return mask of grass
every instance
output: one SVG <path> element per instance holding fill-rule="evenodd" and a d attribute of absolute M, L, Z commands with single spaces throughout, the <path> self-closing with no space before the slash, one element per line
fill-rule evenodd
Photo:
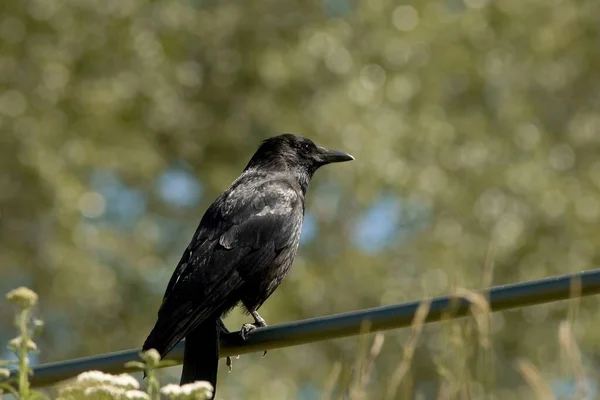
<path fill-rule="evenodd" d="M 467 299 L 470 303 L 471 319 L 454 319 L 441 322 L 446 332 L 446 343 L 451 349 L 449 353 L 455 355 L 449 359 L 435 355 L 433 360 L 439 380 L 437 396 L 437 400 L 454 399 L 466 400 L 479 399 L 503 399 L 506 394 L 495 385 L 496 367 L 492 349 L 491 312 L 487 299 L 478 292 L 458 288 L 453 291 L 457 298 Z M 353 369 L 361 373 L 354 376 L 347 389 L 343 389 L 346 384 L 339 379 L 343 366 L 337 362 L 325 385 L 323 400 L 343 399 L 360 400 L 375 398 L 367 394 L 373 367 L 383 347 L 384 337 L 381 333 L 375 334 L 370 352 L 364 351 L 368 331 L 364 332 L 359 342 L 358 358 Z M 567 319 L 561 322 L 557 334 L 557 339 L 562 355 L 562 364 L 566 366 L 565 375 L 572 377 L 575 383 L 575 391 L 568 397 L 560 397 L 575 400 L 591 399 L 581 353 L 573 332 L 573 326 L 578 315 L 580 286 L 575 282 L 572 288 L 572 298 Z M 411 368 L 414 356 L 422 340 L 424 323 L 429 309 L 429 302 L 422 302 L 413 320 L 411 332 L 403 347 L 403 355 L 391 376 L 387 377 L 387 386 L 383 391 L 385 400 L 423 398 L 415 390 L 411 375 Z M 538 368 L 531 361 L 520 359 L 515 362 L 516 369 L 529 389 L 528 393 L 521 392 L 520 398 L 544 400 L 553 400 L 557 398 L 550 385 Z M 491 280 L 491 271 L 485 274 L 488 287 Z M 336 384 L 340 390 L 335 391 Z"/>
<path fill-rule="evenodd" d="M 171 361 L 163 361 L 156 350 L 152 349 L 139 355 L 141 360 L 127 363 L 125 367 L 137 370 L 143 370 L 147 377 L 145 390 L 140 390 L 139 382 L 132 376 L 128 374 L 112 375 L 97 371 L 91 371 L 80 374 L 73 380 L 63 385 L 58 388 L 58 400 L 94 399 L 101 400 L 115 399 L 120 400 L 159 400 L 162 396 L 174 400 L 185 400 L 189 399 L 200 400 L 207 399 L 212 395 L 213 387 L 207 382 L 197 382 L 180 386 L 172 384 L 161 387 L 156 374 L 156 369 L 172 365 Z M 31 317 L 38 300 L 37 294 L 29 289 L 22 287 L 9 292 L 5 298 L 17 307 L 15 323 L 19 335 L 8 343 L 7 347 L 16 357 L 17 361 L 0 361 L 0 394 L 11 394 L 16 398 L 24 400 L 35 400 L 48 398 L 44 393 L 30 389 L 29 377 L 32 373 L 29 363 L 29 355 L 38 351 L 37 346 L 33 340 L 40 332 L 43 325 L 42 321 Z M 17 372 L 11 374 L 11 369 Z"/>
<path fill-rule="evenodd" d="M 487 299 L 479 293 L 458 288 L 454 290 L 455 296 L 469 300 L 472 318 L 442 321 L 442 328 L 445 332 L 445 342 L 452 357 L 433 355 L 433 360 L 439 380 L 437 399 L 502 399 L 495 390 L 495 364 L 492 351 L 491 314 Z M 212 387 L 206 381 L 180 386 L 171 384 L 161 387 L 155 370 L 172 364 L 167 361 L 162 361 L 156 351 L 152 350 L 140 354 L 140 361 L 129 362 L 126 367 L 137 370 L 144 370 L 148 377 L 143 390 L 135 378 L 129 374 L 111 375 L 96 371 L 89 371 L 58 387 L 58 400 L 101 399 L 153 400 L 162 398 L 177 399 L 207 399 L 212 393 Z M 34 341 L 43 327 L 42 321 L 33 317 L 33 310 L 39 300 L 37 294 L 26 288 L 18 288 L 8 293 L 6 299 L 16 306 L 15 326 L 19 335 L 8 343 L 8 348 L 15 356 L 16 361 L 0 361 L 0 395 L 7 394 L 19 399 L 30 400 L 49 397 L 31 388 L 29 380 L 32 371 L 29 365 L 29 355 L 38 351 Z M 369 324 L 365 323 L 358 340 L 357 355 L 350 367 L 336 362 L 324 383 L 320 400 L 346 399 L 351 400 L 373 399 L 374 372 L 378 358 L 384 348 L 385 338 L 383 333 L 369 334 Z M 408 338 L 403 346 L 402 356 L 392 373 L 377 390 L 385 400 L 418 398 L 413 380 L 412 370 L 413 360 L 423 338 L 423 328 L 430 306 L 429 302 L 422 302 L 415 315 Z M 572 299 L 567 319 L 560 324 L 557 337 L 565 372 L 575 381 L 575 390 L 569 399 L 580 400 L 590 398 L 581 353 L 573 332 L 573 325 L 578 315 L 579 301 Z M 516 361 L 516 368 L 530 389 L 529 399 L 549 400 L 556 398 L 550 385 L 538 368 L 530 361 L 522 359 Z M 572 289 L 575 296 L 580 285 L 574 284 Z M 491 271 L 487 275 L 491 282 Z"/>

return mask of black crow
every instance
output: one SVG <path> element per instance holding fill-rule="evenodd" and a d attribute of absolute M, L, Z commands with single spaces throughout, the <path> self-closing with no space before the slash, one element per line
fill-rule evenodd
<path fill-rule="evenodd" d="M 177 266 L 167 286 L 156 324 L 143 345 L 143 350 L 155 348 L 163 358 L 181 339 L 186 338 L 181 384 L 204 379 L 216 387 L 219 352 L 219 335 L 227 331 L 220 318 L 240 302 L 254 319 L 254 324 L 246 324 L 241 331 L 243 336 L 251 329 L 267 326 L 257 310 L 279 285 L 290 269 L 298 247 L 305 208 L 305 195 L 314 172 L 321 166 L 331 163 L 353 160 L 352 155 L 318 146 L 308 139 L 294 134 L 284 134 L 264 140 L 241 174 L 224 193 L 220 195 L 205 213 L 190 243 Z"/>

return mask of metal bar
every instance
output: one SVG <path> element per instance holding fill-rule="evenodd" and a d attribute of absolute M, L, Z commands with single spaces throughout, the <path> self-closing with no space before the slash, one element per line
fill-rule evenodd
<path fill-rule="evenodd" d="M 286 323 L 258 329 L 249 333 L 247 341 L 242 341 L 238 333 L 233 333 L 223 336 L 221 342 L 221 357 L 279 348 L 356 335 L 360 333 L 363 322 L 368 321 L 372 332 L 409 326 L 421 301 L 407 303 L 374 308 Z M 492 312 L 596 294 L 600 293 L 600 269 L 521 283 L 498 286 L 478 292 L 487 297 Z M 35 367 L 31 386 L 38 387 L 48 386 L 75 376 L 83 371 L 98 370 L 111 373 L 125 372 L 124 364 L 128 361 L 138 360 L 138 349 L 46 364 Z M 470 302 L 466 299 L 452 296 L 444 296 L 431 299 L 430 310 L 425 322 L 434 322 L 442 319 L 463 317 L 469 314 Z M 179 344 L 167 358 L 181 361 L 183 353 L 183 342 Z"/>

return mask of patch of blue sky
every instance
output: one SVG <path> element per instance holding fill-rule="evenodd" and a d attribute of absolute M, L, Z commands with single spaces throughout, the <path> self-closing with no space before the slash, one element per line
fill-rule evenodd
<path fill-rule="evenodd" d="M 49 334 L 46 339 L 50 341 L 52 348 L 56 350 L 60 349 L 60 352 L 67 352 L 76 349 L 79 344 L 80 346 L 80 336 L 75 333 L 68 315 L 65 310 L 55 308 L 45 310 L 44 320 L 46 327 L 50 327 Z"/>
<path fill-rule="evenodd" d="M 122 184 L 116 173 L 103 169 L 97 169 L 91 174 L 90 181 L 92 187 L 103 195 L 106 196 L 116 196 L 122 185 Z"/>
<path fill-rule="evenodd" d="M 316 219 L 313 215 L 306 211 L 304 218 L 300 240 L 300 245 L 304 245 L 314 240 L 318 233 L 318 224 Z"/>
<path fill-rule="evenodd" d="M 357 219 L 353 237 L 354 244 L 362 251 L 368 253 L 376 253 L 391 245 L 402 241 L 428 225 L 431 214 L 429 207 L 421 204 L 412 203 L 393 195 L 383 195 Z"/>
<path fill-rule="evenodd" d="M 0 354 L 0 360 L 16 363 L 18 362 L 18 359 L 16 355 L 12 352 L 7 349 L 4 349 Z M 28 355 L 30 366 L 36 366 L 40 364 L 39 359 L 39 354 L 37 353 L 29 353 L 29 357 Z"/>
<path fill-rule="evenodd" d="M 584 378 L 583 383 L 576 382 L 572 379 L 558 379 L 550 383 L 550 385 L 557 399 L 567 399 L 578 398 L 584 400 L 598 399 L 598 382 L 592 379 Z"/>
<path fill-rule="evenodd" d="M 131 228 L 146 211 L 146 198 L 143 192 L 140 190 L 128 187 L 124 184 L 114 172 L 103 170 L 98 170 L 93 173 L 91 177 L 91 186 L 106 199 L 106 209 L 100 221 L 124 228 Z"/>
<path fill-rule="evenodd" d="M 322 389 L 318 388 L 311 384 L 303 384 L 299 389 L 296 396 L 297 400 L 315 400 L 319 399 L 322 395 Z"/>
<path fill-rule="evenodd" d="M 325 16 L 330 17 L 341 17 L 348 14 L 353 11 L 353 4 L 352 0 L 323 0 L 323 9 Z"/>
<path fill-rule="evenodd" d="M 6 293 L 11 290 L 21 286 L 29 287 L 32 288 L 34 284 L 34 279 L 26 272 L 22 270 L 12 270 L 10 274 L 2 274 L 2 278 L 0 281 L 0 293 Z M 44 265 L 46 263 L 41 263 Z"/>
<path fill-rule="evenodd" d="M 109 215 L 113 215 L 124 223 L 131 224 L 135 223 L 145 212 L 146 208 L 146 199 L 144 195 L 140 190 L 123 187 L 119 193 L 116 201 L 109 203 L 112 204 L 108 208 Z"/>
<path fill-rule="evenodd" d="M 196 205 L 200 202 L 202 195 L 202 185 L 194 175 L 182 168 L 176 167 L 171 167 L 164 172 L 158 179 L 156 185 L 156 189 L 162 200 L 169 205 L 179 207 L 191 207 Z"/>

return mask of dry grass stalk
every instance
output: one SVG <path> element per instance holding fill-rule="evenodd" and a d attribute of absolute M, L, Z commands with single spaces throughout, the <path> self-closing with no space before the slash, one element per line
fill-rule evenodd
<path fill-rule="evenodd" d="M 482 287 L 487 288 L 491 287 L 493 280 L 493 276 L 495 265 L 495 246 L 490 242 L 486 256 L 484 264 L 482 280 Z"/>
<path fill-rule="evenodd" d="M 439 389 L 437 397 L 437 400 L 449 400 L 453 397 L 451 397 L 452 393 L 452 389 L 451 385 L 447 382 L 442 382 Z"/>
<path fill-rule="evenodd" d="M 576 391 L 573 397 L 575 399 L 583 399 L 587 398 L 588 392 L 583 364 L 580 350 L 573 333 L 572 324 L 568 321 L 562 321 L 559 327 L 559 342 L 563 353 L 569 365 L 575 381 L 576 383 Z"/>
<path fill-rule="evenodd" d="M 524 360 L 519 360 L 517 363 L 517 367 L 519 371 L 525 380 L 534 392 L 538 400 L 551 400 L 556 399 L 550 387 L 547 382 L 543 379 L 539 371 L 531 362 Z"/>
<path fill-rule="evenodd" d="M 335 362 L 333 367 L 325 383 L 321 397 L 322 400 L 328 400 L 333 398 L 333 392 L 336 385 L 340 377 L 342 369 L 342 366 L 340 362 Z"/>
<path fill-rule="evenodd" d="M 425 301 L 420 303 L 412 323 L 412 333 L 410 338 L 403 348 L 403 358 L 395 370 L 390 379 L 387 390 L 386 399 L 390 400 L 395 398 L 399 387 L 410 369 L 412 361 L 422 330 L 425 320 L 429 312 L 430 306 L 430 301 Z"/>
<path fill-rule="evenodd" d="M 461 288 L 458 288 L 455 293 L 458 297 L 466 299 L 471 305 L 470 310 L 476 322 L 479 335 L 479 343 L 482 348 L 487 349 L 490 347 L 490 323 L 491 311 L 489 303 L 484 295 L 480 293 Z"/>
<path fill-rule="evenodd" d="M 492 353 L 491 338 L 491 315 L 488 314 L 487 321 L 487 328 L 485 338 L 483 339 L 487 344 L 487 346 L 482 348 L 479 371 L 481 372 L 481 378 L 486 388 L 493 388 L 495 384 L 495 373 L 494 362 Z M 482 287 L 486 289 L 492 287 L 495 265 L 495 258 L 496 248 L 493 242 L 490 242 L 484 264 L 482 279 Z M 490 313 L 489 302 L 489 293 L 484 291 L 484 297 L 487 304 L 487 312 Z M 480 331 L 480 341 L 482 336 Z"/>
<path fill-rule="evenodd" d="M 359 400 L 365 398 L 365 393 L 362 381 L 362 372 L 367 361 L 368 355 L 368 334 L 370 331 L 371 325 L 369 321 L 363 321 L 360 331 L 359 340 L 359 346 L 353 370 L 351 382 L 349 388 L 349 398 L 352 400 Z"/>
<path fill-rule="evenodd" d="M 369 381 L 375 360 L 379 355 L 381 351 L 382 347 L 384 343 L 384 337 L 383 333 L 376 333 L 375 337 L 367 358 L 366 361 L 363 365 L 363 369 L 360 376 L 360 382 L 362 387 L 365 387 Z"/>

